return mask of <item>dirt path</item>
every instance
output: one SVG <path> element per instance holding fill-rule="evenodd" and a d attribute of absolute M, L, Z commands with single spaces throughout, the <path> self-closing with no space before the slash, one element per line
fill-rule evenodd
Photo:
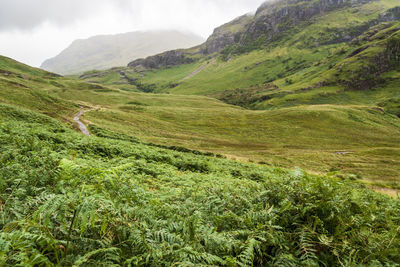
<path fill-rule="evenodd" d="M 184 78 L 179 81 L 179 82 L 183 82 L 185 80 L 193 77 L 199 73 L 203 70 L 208 66 L 211 64 L 217 63 L 216 62 L 216 60 L 214 59 L 208 63 L 205 64 L 200 67 L 194 71 Z"/>
<path fill-rule="evenodd" d="M 84 135 L 89 136 L 90 136 L 90 133 L 87 127 L 80 121 L 80 117 L 85 113 L 89 111 L 92 111 L 93 109 L 89 110 L 82 110 L 78 113 L 75 115 L 74 120 L 78 125 L 80 130 Z"/>

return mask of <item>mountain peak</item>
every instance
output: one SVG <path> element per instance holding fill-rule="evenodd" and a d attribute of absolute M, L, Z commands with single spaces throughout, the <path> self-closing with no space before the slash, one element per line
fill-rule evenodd
<path fill-rule="evenodd" d="M 87 39 L 80 39 L 73 41 L 71 45 L 63 51 L 57 56 L 44 62 L 40 67 L 46 70 L 62 74 L 74 74 L 95 69 L 106 69 L 114 67 L 125 66 L 131 61 L 135 59 L 145 57 L 173 49 L 191 47 L 201 43 L 205 40 L 201 37 L 191 33 L 186 33 L 175 30 L 154 30 L 152 31 L 140 31 L 109 35 L 101 35 L 93 36 Z"/>

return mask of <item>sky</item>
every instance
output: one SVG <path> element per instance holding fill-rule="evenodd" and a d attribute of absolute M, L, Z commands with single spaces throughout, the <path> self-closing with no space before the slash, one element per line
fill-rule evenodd
<path fill-rule="evenodd" d="M 172 29 L 195 33 L 206 38 L 212 33 L 213 29 L 239 16 L 256 10 L 265 0 L 0 0 L 0 55 L 7 56 L 32 66 L 39 67 L 44 60 L 55 56 L 77 39 L 82 39 L 101 34 L 114 34 L 127 32 L 166 29 Z"/>

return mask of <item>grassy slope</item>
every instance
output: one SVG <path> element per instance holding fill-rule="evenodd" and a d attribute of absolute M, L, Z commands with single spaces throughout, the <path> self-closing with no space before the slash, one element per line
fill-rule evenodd
<path fill-rule="evenodd" d="M 367 106 L 338 106 L 332 105 L 295 107 L 266 111 L 252 111 L 228 105 L 209 97 L 147 94 L 131 92 L 79 82 L 73 79 L 47 77 L 48 73 L 33 69 L 2 57 L 3 69 L 8 63 L 13 71 L 19 70 L 24 77 L 2 75 L 2 80 L 9 80 L 1 89 L 1 101 L 29 108 L 68 122 L 72 121 L 73 114 L 79 110 L 79 105 L 101 107 L 100 110 L 87 113 L 83 119 L 88 123 L 93 123 L 99 127 L 138 137 L 146 141 L 170 146 L 177 145 L 200 150 L 224 154 L 230 157 L 292 168 L 298 166 L 314 172 L 333 172 L 334 175 L 355 174 L 365 182 L 372 182 L 391 187 L 399 187 L 398 177 L 400 170 L 395 166 L 400 166 L 400 154 L 398 150 L 400 123 L 394 116 L 386 114 Z M 350 151 L 355 153 L 345 155 L 334 154 L 339 151 Z M 10 82 L 27 84 L 28 88 L 10 84 Z"/>
<path fill-rule="evenodd" d="M 74 79 L 60 77 L 54 74 L 22 64 L 9 58 L 0 56 L 0 102 L 22 106 L 26 108 L 46 114 L 66 122 L 72 123 L 72 117 L 79 109 L 79 103 L 55 97 L 53 91 L 60 91 L 65 92 L 71 90 L 86 90 L 95 92 L 100 91 L 109 90 L 100 85 L 91 84 Z"/>
<path fill-rule="evenodd" d="M 209 97 L 136 93 L 136 86 L 115 84 L 120 82 L 118 73 L 111 71 L 100 77 L 108 87 L 78 81 L 73 78 L 61 78 L 0 56 L 0 101 L 12 105 L 0 105 L 0 265 L 21 266 L 60 265 L 169 265 L 176 263 L 189 266 L 196 265 L 250 266 L 267 264 L 300 266 L 323 265 L 396 265 L 399 261 L 399 202 L 378 194 L 350 181 L 356 179 L 375 185 L 399 188 L 400 158 L 400 120 L 374 106 L 378 97 L 386 107 L 397 109 L 393 98 L 399 92 L 398 72 L 385 73 L 392 79 L 381 88 L 364 92 L 351 91 L 331 97 L 338 101 L 323 105 L 302 105 L 290 106 L 280 102 L 268 110 L 254 111 L 228 105 Z M 290 171 L 270 166 L 232 161 L 162 149 L 136 142 L 123 134 L 137 136 L 146 141 L 222 153 L 236 158 L 249 159 L 277 166 L 298 166 L 316 172 L 325 172 L 326 176 L 309 175 L 300 170 Z M 80 105 L 102 107 L 85 115 L 86 122 L 114 131 L 112 139 L 82 136 L 53 119 L 36 113 L 43 113 L 69 123 Z M 148 74 L 142 79 L 149 83 L 159 83 L 161 91 L 196 70 L 205 62 Z M 231 63 L 238 62 L 233 69 L 253 57 L 254 64 L 247 69 L 255 79 L 261 79 L 256 58 L 267 56 L 266 52 L 254 52 L 227 62 L 210 63 L 205 70 L 219 66 L 225 71 Z M 320 75 L 321 66 L 312 65 L 297 77 L 305 85 Z M 306 53 L 304 58 L 314 57 L 311 61 L 330 54 L 337 62 L 346 61 L 338 46 L 332 46 L 327 54 L 317 55 Z M 295 92 L 298 83 L 288 84 L 282 79 L 277 84 Z M 338 89 L 333 87 L 314 89 L 323 96 Z M 298 103 L 311 103 L 298 94 Z M 269 53 L 288 53 L 280 48 Z M 254 83 L 241 76 L 248 86 Z M 275 68 L 277 76 L 283 65 Z M 228 84 L 233 73 L 225 77 Z M 301 50 L 292 50 L 294 57 Z M 294 63 L 304 59 L 296 56 Z M 27 107 L 31 112 L 14 106 Z M 128 73 L 134 77 L 141 76 L 136 73 Z M 355 100 L 362 97 L 362 104 Z M 277 61 L 270 66 L 282 64 Z"/>
<path fill-rule="evenodd" d="M 65 86 L 59 83 L 60 79 L 52 74 L 45 72 L 41 70 L 32 68 L 8 58 L 0 57 L 0 101 L 3 102 L 13 104 L 22 105 L 37 111 L 50 114 L 57 117 L 63 111 L 71 112 L 72 109 L 77 107 L 72 104 L 58 99 L 56 100 L 45 91 L 49 88 L 57 86 Z"/>
<path fill-rule="evenodd" d="M 400 36 L 400 23 L 396 23 L 388 28 L 384 24 L 376 26 L 359 38 L 360 42 L 327 44 L 339 36 L 344 36 L 362 27 L 388 9 L 399 5 L 396 1 L 383 0 L 368 4 L 336 11 L 315 18 L 310 22 L 292 29 L 282 34 L 278 39 L 271 43 L 264 49 L 237 56 L 232 55 L 229 61 L 204 59 L 194 64 L 182 65 L 177 67 L 131 74 L 146 84 L 155 84 L 158 92 L 169 92 L 174 94 L 205 95 L 218 98 L 230 103 L 239 103 L 244 94 L 232 90 L 239 88 L 247 94 L 252 91 L 254 87 L 258 88 L 256 94 L 252 96 L 253 101 L 244 105 L 253 109 L 268 109 L 313 104 L 354 105 L 358 104 L 383 107 L 388 111 L 400 116 L 400 107 L 399 74 L 398 67 L 389 72 L 382 74 L 370 74 L 374 79 L 386 81 L 377 83 L 372 89 L 364 82 L 368 77 L 368 73 L 365 69 L 378 65 L 376 58 L 381 57 L 389 40 Z M 347 58 L 352 52 L 369 45 L 369 48 L 354 56 Z M 360 84 L 358 90 L 351 90 L 347 84 L 356 81 Z M 206 68 L 190 78 L 190 74 L 197 70 L 201 65 Z M 263 85 L 268 82 L 276 85 L 279 90 L 268 90 L 271 84 Z M 113 84 L 121 80 L 114 75 Z M 380 30 L 372 36 L 368 35 L 376 29 Z M 359 90 L 365 87 L 369 90 Z M 252 88 L 246 92 L 248 87 Z"/>
<path fill-rule="evenodd" d="M 194 96 L 159 95 L 139 93 L 114 92 L 94 93 L 90 91 L 70 91 L 56 93 L 61 98 L 87 102 L 104 108 L 85 114 L 85 120 L 98 126 L 141 138 L 146 141 L 168 145 L 176 145 L 228 155 L 235 158 L 250 159 L 254 161 L 263 161 L 270 164 L 288 167 L 298 166 L 317 172 L 341 171 L 345 173 L 357 174 L 364 179 L 388 183 L 398 183 L 400 156 L 398 147 L 400 128 L 400 121 L 394 116 L 366 106 L 337 106 L 333 105 L 303 106 L 267 111 L 252 111 L 225 104 L 211 98 Z M 355 153 L 347 155 L 336 155 L 337 151 L 350 151 Z"/>
<path fill-rule="evenodd" d="M 400 203 L 349 181 L 310 175 L 300 170 L 291 171 L 160 149 L 132 142 L 79 135 L 51 118 L 7 105 L 0 104 L 0 265 L 13 266 L 174 266 L 179 265 L 258 266 L 266 264 L 296 266 L 315 265 L 394 265 L 400 261 L 398 250 L 400 245 L 398 230 Z"/>

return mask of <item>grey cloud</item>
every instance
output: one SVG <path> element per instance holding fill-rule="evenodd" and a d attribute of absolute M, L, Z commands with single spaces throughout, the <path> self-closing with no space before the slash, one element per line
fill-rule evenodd
<path fill-rule="evenodd" d="M 100 9 L 109 6 L 117 6 L 121 8 L 124 4 L 128 4 L 130 0 L 0 0 L 0 31 L 13 30 L 30 30 L 38 26 L 44 22 L 48 22 L 59 25 L 66 25 L 74 22 L 78 19 L 84 18 L 90 16 Z"/>
<path fill-rule="evenodd" d="M 45 22 L 61 26 L 65 26 L 75 22 L 80 19 L 84 19 L 93 16 L 100 10 L 105 8 L 116 11 L 120 13 L 128 13 L 133 17 L 147 16 L 140 13 L 144 6 L 150 6 L 156 10 L 158 3 L 169 0 L 0 0 L 0 31 L 18 30 L 25 31 L 29 31 Z M 178 1 L 182 4 L 204 7 L 211 7 L 224 10 L 231 10 L 234 8 L 253 6 L 262 2 L 262 0 L 182 0 Z"/>
<path fill-rule="evenodd" d="M 195 33 L 206 38 L 212 33 L 213 29 L 239 16 L 257 9 L 264 0 L 0 0 L 0 54 L 5 55 L 34 66 L 39 66 L 45 59 L 53 57 L 68 46 L 73 40 L 85 38 L 101 34 L 110 34 L 140 30 L 173 29 Z"/>

